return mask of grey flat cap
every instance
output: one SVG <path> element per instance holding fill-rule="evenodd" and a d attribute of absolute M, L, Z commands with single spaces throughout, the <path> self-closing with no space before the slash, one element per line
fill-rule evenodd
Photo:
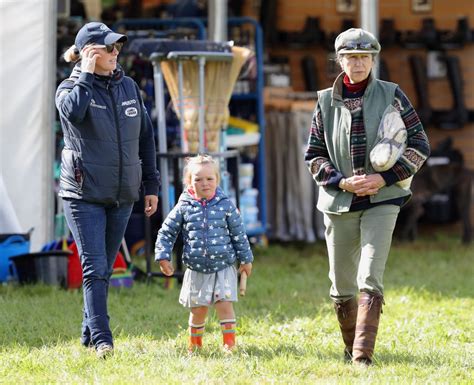
<path fill-rule="evenodd" d="M 335 41 L 335 50 L 337 54 L 358 53 L 366 53 L 377 54 L 381 51 L 381 47 L 375 36 L 371 33 L 362 29 L 358 28 L 351 28 L 343 32 L 338 35 Z"/>

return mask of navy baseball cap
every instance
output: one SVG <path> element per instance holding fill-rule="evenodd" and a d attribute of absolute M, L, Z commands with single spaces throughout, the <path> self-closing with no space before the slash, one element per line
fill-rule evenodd
<path fill-rule="evenodd" d="M 127 36 L 122 34 L 116 33 L 104 24 L 100 22 L 91 22 L 84 25 L 78 32 L 75 39 L 75 45 L 80 52 L 85 46 L 89 44 L 108 45 L 118 42 L 127 42 Z"/>

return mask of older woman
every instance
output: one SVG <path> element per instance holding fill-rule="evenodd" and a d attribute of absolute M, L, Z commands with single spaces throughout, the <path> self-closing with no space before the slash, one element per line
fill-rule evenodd
<path fill-rule="evenodd" d="M 66 61 L 77 63 L 70 76 L 59 85 L 56 95 L 56 106 L 59 111 L 64 139 L 64 148 L 62 152 L 60 187 L 59 195 L 63 198 L 65 216 L 78 248 L 83 275 L 84 309 L 81 342 L 84 346 L 94 346 L 99 357 L 104 358 L 113 353 L 113 340 L 107 308 L 108 287 L 113 265 L 135 201 L 139 199 L 141 188 L 145 199 L 145 215 L 150 216 L 156 211 L 158 200 L 159 176 L 156 166 L 156 153 L 152 123 L 143 104 L 137 84 L 130 78 L 126 76 L 117 62 L 118 55 L 128 37 L 114 32 L 103 23 L 93 21 L 83 26 L 77 33 L 74 44 L 64 54 Z"/>
<path fill-rule="evenodd" d="M 383 276 L 397 217 L 401 206 L 412 196 L 409 187 L 402 188 L 398 182 L 408 178 L 417 172 L 429 155 L 430 150 L 428 140 L 418 116 L 407 97 L 397 84 L 381 81 L 375 78 L 372 71 L 376 55 L 380 52 L 380 44 L 372 34 L 362 29 L 352 28 L 338 35 L 335 41 L 337 59 L 343 71 L 337 78 L 332 87 L 318 92 L 318 99 L 312 122 L 305 158 L 311 173 L 319 188 L 318 209 L 324 213 L 325 231 L 329 261 L 329 277 L 332 283 L 330 295 L 334 303 L 345 347 L 344 354 L 346 359 L 364 365 L 371 365 L 383 299 Z M 370 162 L 369 155 L 376 142 L 379 125 L 387 111 L 395 111 L 399 112 L 407 131 L 406 149 L 391 168 L 382 172 L 375 172 Z"/>

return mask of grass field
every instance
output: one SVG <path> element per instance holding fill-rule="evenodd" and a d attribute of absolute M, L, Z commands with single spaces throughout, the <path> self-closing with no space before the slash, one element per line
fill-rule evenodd
<path fill-rule="evenodd" d="M 254 273 L 248 283 L 248 294 L 235 306 L 238 317 L 238 350 L 230 356 L 222 353 L 220 328 L 213 312 L 207 324 L 202 352 L 191 357 L 187 355 L 187 311 L 177 303 L 179 287 L 165 289 L 161 279 L 155 279 L 152 284 L 136 283 L 132 289 L 112 290 L 110 296 L 111 323 L 115 336 L 116 354 L 105 362 L 97 360 L 93 351 L 79 345 L 82 298 L 80 291 L 69 291 L 43 286 L 18 287 L 0 286 L 0 383 L 13 384 L 37 383 L 196 384 L 472 384 L 474 376 L 474 315 L 473 248 L 461 246 L 458 240 L 443 236 L 434 236 L 410 245 L 394 244 L 385 275 L 386 304 L 381 320 L 380 331 L 376 346 L 375 365 L 364 370 L 345 363 L 342 358 L 343 347 L 333 309 L 328 294 L 327 263 L 324 242 L 313 245 L 276 245 L 255 250 Z"/>

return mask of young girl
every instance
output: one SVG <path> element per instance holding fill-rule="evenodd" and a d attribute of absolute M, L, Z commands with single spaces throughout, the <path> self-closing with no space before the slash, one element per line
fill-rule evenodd
<path fill-rule="evenodd" d="M 231 201 L 218 186 L 219 180 L 219 165 L 210 155 L 199 155 L 189 159 L 184 171 L 185 190 L 180 197 L 178 202 L 163 223 L 157 238 L 155 250 L 155 260 L 159 261 L 161 271 L 168 276 L 174 274 L 171 262 L 172 249 L 179 232 L 183 232 L 183 263 L 187 266 L 178 302 L 190 309 L 189 325 L 190 329 L 189 351 L 202 347 L 202 339 L 209 305 L 214 305 L 220 321 L 225 349 L 232 350 L 235 345 L 235 333 L 236 321 L 232 302 L 237 302 L 237 270 L 235 266 L 237 260 L 240 264 L 239 272 L 251 275 L 253 256 L 239 212 Z"/>

